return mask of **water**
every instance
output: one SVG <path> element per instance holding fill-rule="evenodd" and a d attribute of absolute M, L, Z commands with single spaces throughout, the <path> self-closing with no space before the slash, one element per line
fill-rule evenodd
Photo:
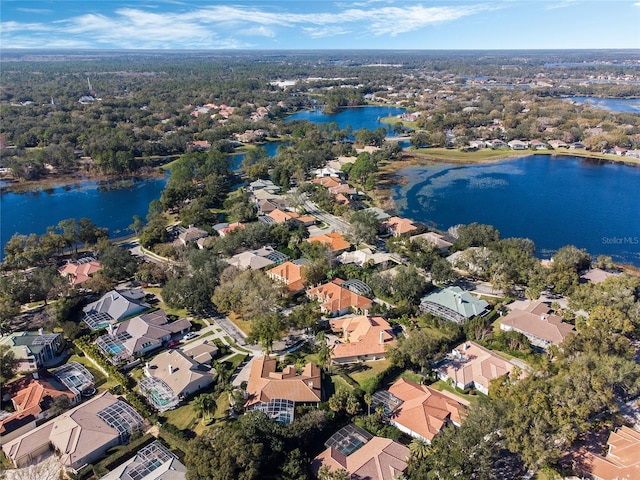
<path fill-rule="evenodd" d="M 245 157 L 245 153 L 236 153 L 230 154 L 231 160 L 231 167 L 230 167 L 233 172 L 238 172 L 240 168 L 242 161 Z M 264 147 L 269 157 L 273 157 L 276 155 L 278 147 L 284 143 L 278 141 L 276 142 L 268 142 L 262 145 L 258 145 L 261 147 Z"/>
<path fill-rule="evenodd" d="M 392 128 L 392 125 L 380 122 L 379 119 L 384 117 L 395 116 L 405 113 L 405 109 L 395 107 L 375 106 L 346 108 L 335 114 L 327 114 L 318 109 L 311 111 L 302 111 L 287 117 L 286 121 L 301 120 L 305 120 L 318 124 L 335 122 L 341 130 L 349 126 L 355 131 L 364 128 L 372 130 L 382 127 L 388 130 Z"/>
<path fill-rule="evenodd" d="M 399 172 L 409 183 L 395 188 L 393 194 L 400 215 L 432 225 L 443 231 L 454 225 L 476 222 L 493 225 L 502 233 L 502 237 L 527 237 L 535 242 L 539 257 L 548 258 L 560 247 L 569 244 L 586 249 L 592 255 L 610 255 L 615 261 L 640 266 L 640 194 L 640 168 L 617 164 L 603 163 L 575 157 L 554 157 L 547 155 L 532 156 L 489 164 L 464 166 L 441 164 L 424 167 L 410 167 Z"/>
<path fill-rule="evenodd" d="M 47 190 L 23 193 L 1 193 L 0 198 L 0 242 L 3 247 L 13 234 L 45 233 L 48 226 L 55 226 L 61 220 L 71 218 L 79 219 L 85 217 L 91 219 L 97 226 L 107 228 L 112 238 L 131 234 L 126 228 L 132 223 L 133 215 L 138 215 L 145 219 L 150 201 L 159 198 L 168 178 L 136 180 L 122 188 L 111 188 L 107 185 L 89 181 L 66 187 L 58 187 Z"/>
<path fill-rule="evenodd" d="M 587 103 L 596 107 L 618 113 L 626 112 L 629 113 L 640 113 L 640 99 L 629 99 L 607 98 L 585 97 L 571 97 L 571 100 L 578 103 Z"/>

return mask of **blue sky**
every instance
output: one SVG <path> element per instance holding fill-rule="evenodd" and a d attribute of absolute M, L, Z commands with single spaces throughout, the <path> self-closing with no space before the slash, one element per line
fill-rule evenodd
<path fill-rule="evenodd" d="M 296 0 L 184 1 L 52 0 L 48 1 L 2 0 L 0 8 L 0 44 L 5 48 L 178 49 L 557 49 L 640 48 L 640 0 L 366 0 L 360 1 Z"/>

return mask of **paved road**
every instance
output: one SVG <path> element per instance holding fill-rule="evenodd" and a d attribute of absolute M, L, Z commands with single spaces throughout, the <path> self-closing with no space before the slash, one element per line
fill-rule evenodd
<path fill-rule="evenodd" d="M 307 200 L 304 202 L 304 206 L 308 213 L 314 216 L 320 220 L 328 225 L 332 230 L 343 234 L 343 233 L 347 232 L 350 226 L 347 222 L 336 216 L 327 213 L 320 210 L 313 202 Z"/>

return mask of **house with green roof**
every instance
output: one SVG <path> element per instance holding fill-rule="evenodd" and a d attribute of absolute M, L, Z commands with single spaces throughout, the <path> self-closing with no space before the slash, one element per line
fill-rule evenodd
<path fill-rule="evenodd" d="M 484 300 L 479 299 L 459 287 L 456 286 L 439 289 L 428 294 L 421 299 L 420 308 L 421 311 L 430 313 L 440 318 L 460 324 L 465 320 L 473 317 L 485 315 L 489 310 L 489 304 Z"/>

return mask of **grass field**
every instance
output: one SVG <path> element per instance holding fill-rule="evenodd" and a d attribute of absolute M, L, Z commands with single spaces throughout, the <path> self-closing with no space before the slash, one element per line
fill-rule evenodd
<path fill-rule="evenodd" d="M 98 391 L 102 392 L 118 384 L 119 383 L 114 380 L 106 377 L 102 372 L 98 370 L 92 362 L 84 356 L 80 357 L 80 356 L 73 354 L 66 363 L 74 361 L 82 365 L 93 375 L 95 384 Z"/>
<path fill-rule="evenodd" d="M 469 402 L 472 407 L 479 402 L 481 393 L 474 395 L 465 394 L 458 390 L 453 387 L 446 382 L 441 380 L 439 380 L 429 386 L 439 391 L 447 391 L 456 395 Z"/>
<path fill-rule="evenodd" d="M 241 330 L 244 334 L 249 335 L 251 331 L 251 322 L 242 318 L 242 317 L 238 315 L 231 311 L 228 316 L 231 321 Z"/>

